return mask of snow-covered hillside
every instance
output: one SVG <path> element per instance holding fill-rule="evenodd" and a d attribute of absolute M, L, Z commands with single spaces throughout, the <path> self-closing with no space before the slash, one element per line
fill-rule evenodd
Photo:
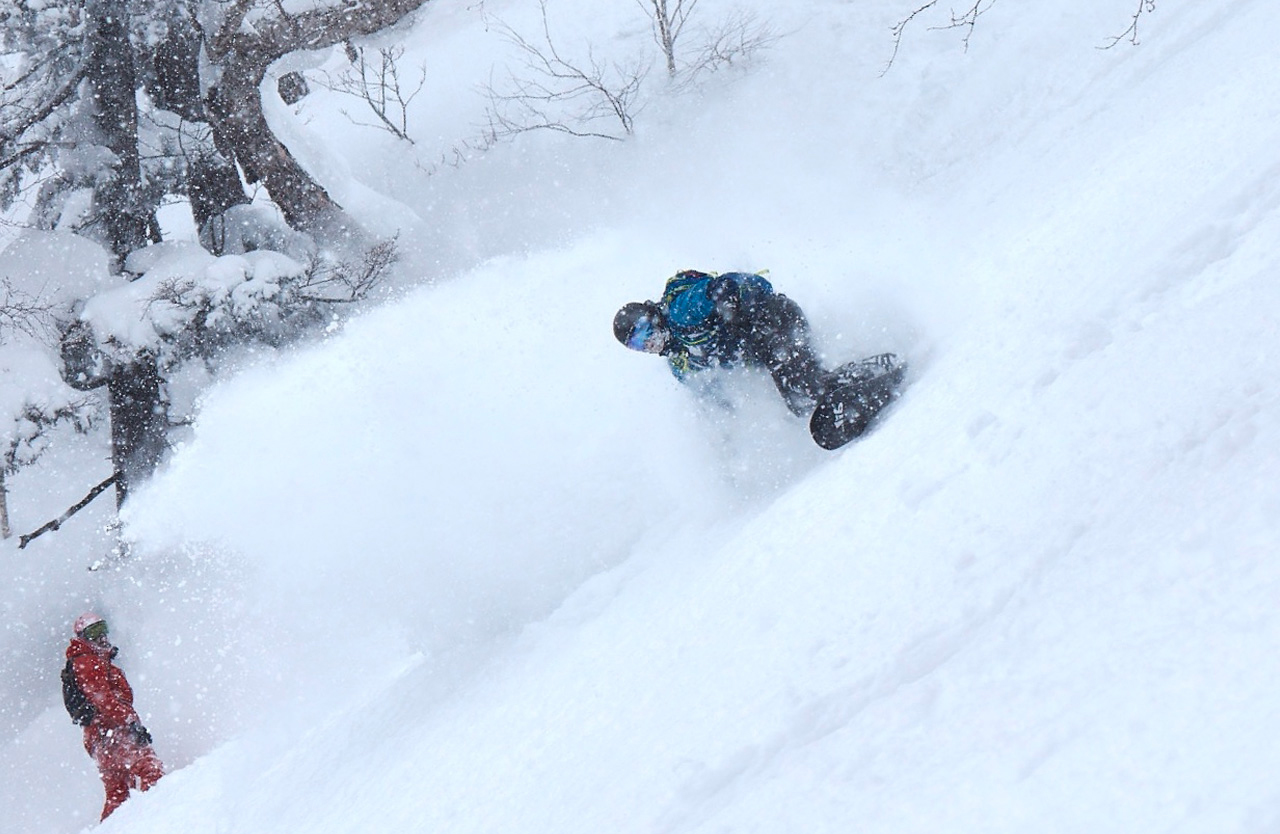
<path fill-rule="evenodd" d="M 101 787 L 58 700 L 57 672 L 70 621 L 87 605 L 107 615 L 168 776 L 102 824 L 102 832 L 502 832 L 506 834 L 629 832 L 1268 832 L 1280 830 L 1279 681 L 1280 311 L 1280 7 L 1272 0 L 1161 3 L 1140 18 L 1141 44 L 1099 49 L 1129 24 L 1133 2 L 994 2 L 972 30 L 942 28 L 949 11 L 932 8 L 912 23 L 888 72 L 892 26 L 921 4 L 897 0 L 700 3 L 705 19 L 753 7 L 780 35 L 760 61 L 678 92 L 653 84 L 634 136 L 621 144 L 533 133 L 455 166 L 433 164 L 462 140 L 484 105 L 474 92 L 503 48 L 491 18 L 534 27 L 537 3 L 437 0 L 402 37 L 431 80 L 415 104 L 416 145 L 349 123 L 322 93 L 271 115 L 298 155 L 369 227 L 402 234 L 406 293 L 316 344 L 262 360 L 208 392 L 189 440 L 124 514 L 132 560 L 115 570 L 83 571 L 100 554 L 105 509 L 6 557 L 0 800 L 6 833 L 73 832 L 96 823 Z M 830 363 L 889 349 L 912 360 L 911 387 L 874 434 L 836 454 L 819 451 L 761 378 L 734 378 L 735 412 L 701 406 L 655 359 L 619 348 L 608 325 L 620 303 L 653 295 L 682 267 L 761 270 L 807 310 Z M 653 48 L 636 4 L 549 0 L 555 31 L 621 56 Z M 14 488 L 21 523 L 40 522 L 66 508 L 67 496 Z M 103 465 L 98 450 L 70 440 L 49 453 L 51 471 Z"/>

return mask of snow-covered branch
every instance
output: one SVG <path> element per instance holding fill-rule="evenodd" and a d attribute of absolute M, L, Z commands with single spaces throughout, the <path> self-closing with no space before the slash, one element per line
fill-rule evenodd
<path fill-rule="evenodd" d="M 267 248 L 217 256 L 192 243 L 165 243 L 135 251 L 126 262 L 126 269 L 140 277 L 88 299 L 64 345 L 75 345 L 67 359 L 68 370 L 77 373 L 78 387 L 91 388 L 109 379 L 116 368 L 130 365 L 140 355 L 154 356 L 162 370 L 195 356 L 213 357 L 229 345 L 253 341 L 279 344 L 299 334 L 301 329 L 325 320 L 325 305 L 349 303 L 364 297 L 384 279 L 396 259 L 396 241 L 387 239 L 371 247 L 360 256 L 339 262 L 313 252 L 292 256 Z"/>
<path fill-rule="evenodd" d="M 210 43 L 210 55 L 218 59 L 237 53 L 246 61 L 264 66 L 291 52 L 327 48 L 361 36 L 373 34 L 393 25 L 426 4 L 430 0 L 382 0 L 372 3 L 344 0 L 331 4 L 318 3 L 304 11 L 291 14 L 273 0 L 235 0 Z"/>

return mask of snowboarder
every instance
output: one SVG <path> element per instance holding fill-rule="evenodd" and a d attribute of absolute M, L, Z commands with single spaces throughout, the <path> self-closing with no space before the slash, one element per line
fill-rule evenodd
<path fill-rule="evenodd" d="M 71 710 L 73 700 L 81 700 L 84 717 L 84 747 L 97 764 L 104 785 L 106 798 L 101 817 L 105 819 L 128 798 L 131 789 L 148 790 L 164 775 L 163 765 L 152 748 L 152 739 L 133 707 L 133 692 L 121 669 L 112 662 L 119 650 L 108 641 L 108 625 L 103 618 L 93 613 L 84 613 L 73 624 L 74 637 L 66 650 L 71 681 L 64 679 L 64 695 Z"/>
<path fill-rule="evenodd" d="M 667 281 L 661 300 L 626 303 L 617 313 L 613 323 L 615 337 L 629 349 L 665 356 L 676 378 L 687 382 L 693 374 L 709 368 L 742 365 L 766 369 L 789 409 L 798 416 L 809 418 L 812 437 L 822 448 L 836 449 L 864 433 L 878 412 L 897 396 L 906 368 L 893 354 L 882 354 L 846 364 L 830 371 L 824 369 L 810 343 L 808 322 L 798 304 L 776 291 L 761 274 L 737 272 L 714 274 L 685 269 Z"/>
<path fill-rule="evenodd" d="M 807 416 L 825 389 L 824 371 L 809 341 L 809 325 L 800 307 L 785 295 L 775 292 L 770 282 L 760 274 L 736 272 L 713 274 L 684 269 L 668 280 L 660 301 L 630 302 L 620 309 L 613 320 L 615 337 L 630 349 L 665 356 L 676 378 L 687 382 L 695 373 L 710 368 L 743 365 L 767 369 L 789 409 L 798 416 Z"/>

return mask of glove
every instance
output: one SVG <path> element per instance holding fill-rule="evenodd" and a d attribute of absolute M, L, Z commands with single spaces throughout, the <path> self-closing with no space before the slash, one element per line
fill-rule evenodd
<path fill-rule="evenodd" d="M 145 727 L 139 723 L 135 722 L 129 725 L 129 729 L 132 734 L 135 741 L 141 745 L 146 746 L 151 745 L 153 740 L 151 735 Z"/>
<path fill-rule="evenodd" d="M 737 282 L 729 278 L 716 278 L 710 286 L 707 293 L 709 299 L 714 303 L 716 312 L 724 322 L 732 322 L 738 314 L 741 306 L 741 299 L 739 286 Z"/>

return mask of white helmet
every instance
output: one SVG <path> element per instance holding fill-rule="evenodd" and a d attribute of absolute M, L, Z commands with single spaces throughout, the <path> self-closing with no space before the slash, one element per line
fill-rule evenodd
<path fill-rule="evenodd" d="M 87 627 L 97 622 L 105 622 L 104 618 L 92 612 L 86 612 L 79 616 L 75 621 L 73 625 L 73 633 L 79 638 Z"/>

